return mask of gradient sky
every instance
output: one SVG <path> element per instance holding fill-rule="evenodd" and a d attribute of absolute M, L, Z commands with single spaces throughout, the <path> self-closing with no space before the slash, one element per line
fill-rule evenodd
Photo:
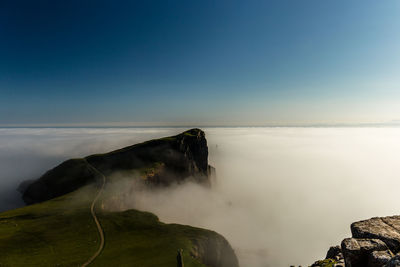
<path fill-rule="evenodd" d="M 250 125 L 328 123 L 386 122 L 400 120 L 400 1 L 347 0 L 205 1 L 81 1 L 28 1 L 0 1 L 0 125 L 34 124 L 211 125 Z"/>

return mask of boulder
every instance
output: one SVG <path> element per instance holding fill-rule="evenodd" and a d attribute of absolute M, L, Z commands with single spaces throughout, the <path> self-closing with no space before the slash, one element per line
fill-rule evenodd
<path fill-rule="evenodd" d="M 391 251 L 395 253 L 399 252 L 400 248 L 400 216 L 393 216 L 389 217 L 377 217 L 362 221 L 356 222 L 351 225 L 351 230 L 353 238 L 362 238 L 379 239 L 383 241 L 389 247 Z"/>
<path fill-rule="evenodd" d="M 389 249 L 384 242 L 378 239 L 365 239 L 347 238 L 342 241 L 341 246 L 346 266 L 347 267 L 365 267 L 369 266 L 368 261 L 369 263 L 369 255 L 374 251 L 384 251 Z"/>
<path fill-rule="evenodd" d="M 340 246 L 334 246 L 330 247 L 327 253 L 326 258 L 327 259 L 333 259 L 337 261 L 338 261 L 344 258 L 343 257 L 342 251 Z"/>

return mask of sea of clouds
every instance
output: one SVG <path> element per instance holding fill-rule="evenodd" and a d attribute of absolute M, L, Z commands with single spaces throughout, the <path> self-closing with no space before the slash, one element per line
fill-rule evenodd
<path fill-rule="evenodd" d="M 127 207 L 150 211 L 158 215 L 161 221 L 193 225 L 214 230 L 225 236 L 233 246 L 239 258 L 241 265 L 254 267 L 300 265 L 307 266 L 317 259 L 323 258 L 329 246 L 339 244 L 344 237 L 350 236 L 350 223 L 375 216 L 400 214 L 400 160 L 398 155 L 400 150 L 400 128 L 366 128 L 306 128 L 297 127 L 277 128 L 204 128 L 208 140 L 210 164 L 216 167 L 217 179 L 210 190 L 192 183 L 188 183 L 152 193 L 145 190 L 138 190 L 127 203 Z M 69 158 L 104 152 L 150 139 L 180 133 L 184 128 L 2 128 L 0 132 L 0 209 L 5 210 L 23 205 L 16 189 L 21 181 L 39 177 L 46 170 Z"/>

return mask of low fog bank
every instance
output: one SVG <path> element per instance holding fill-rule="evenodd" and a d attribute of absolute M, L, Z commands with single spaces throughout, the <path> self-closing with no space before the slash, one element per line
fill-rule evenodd
<path fill-rule="evenodd" d="M 191 183 L 172 187 L 166 190 L 150 192 L 142 188 L 130 193 L 125 208 L 132 208 L 154 212 L 165 222 L 187 224 L 214 230 L 225 236 L 230 242 L 238 254 L 241 265 L 258 267 L 300 265 L 307 266 L 316 260 L 324 257 L 329 246 L 339 244 L 343 238 L 350 235 L 350 224 L 355 221 L 376 216 L 400 214 L 400 195 L 398 195 L 400 166 L 397 154 L 400 148 L 400 128 L 211 128 L 206 130 L 210 153 L 210 163 L 216 167 L 217 177 L 216 182 L 211 189 Z M 127 187 L 123 179 L 117 187 L 116 192 L 122 192 Z"/>
<path fill-rule="evenodd" d="M 398 153 L 400 149 L 400 128 L 239 128 L 237 129 L 207 129 L 207 135 L 210 146 L 210 161 L 217 169 L 219 181 L 218 190 L 224 191 L 236 209 L 236 217 L 229 218 L 226 228 L 222 225 L 216 230 L 227 236 L 235 247 L 248 251 L 247 256 L 260 255 L 254 248 L 267 252 L 270 266 L 286 266 L 290 264 L 307 266 L 317 259 L 324 257 L 329 246 L 339 244 L 342 239 L 350 235 L 350 223 L 374 216 L 400 214 L 399 176 L 400 168 Z M 252 263 L 244 266 L 267 266 L 262 263 L 256 265 Z M 248 224 L 237 224 L 236 220 L 243 220 Z"/>
<path fill-rule="evenodd" d="M 258 267 L 300 265 L 307 266 L 317 259 L 324 257 L 329 246 L 338 244 L 345 237 L 350 235 L 350 223 L 375 216 L 400 214 L 400 197 L 398 193 L 400 166 L 397 155 L 400 148 L 400 128 L 207 128 L 206 132 L 210 153 L 210 162 L 217 170 L 217 180 L 211 189 L 191 183 L 171 187 L 166 190 L 150 192 L 140 187 L 128 198 L 124 208 L 135 208 L 153 212 L 159 216 L 161 221 L 194 225 L 214 230 L 225 236 L 238 254 L 241 265 Z M 16 129 L 0 130 L 1 188 L 15 190 L 14 186 L 22 180 L 41 173 L 66 158 L 104 152 L 137 142 L 181 132 L 184 129 Z M 126 180 L 122 178 L 120 182 L 111 186 L 115 191 L 123 193 Z"/>

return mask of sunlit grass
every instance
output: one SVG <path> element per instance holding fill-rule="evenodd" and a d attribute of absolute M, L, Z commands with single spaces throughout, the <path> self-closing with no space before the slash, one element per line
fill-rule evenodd
<path fill-rule="evenodd" d="M 6 212 L 0 214 L 0 266 L 78 266 L 87 260 L 98 248 L 98 232 L 89 211 L 89 205 L 96 191 L 89 186 L 76 192 L 45 202 Z M 150 213 L 131 210 L 123 212 L 105 212 L 97 210 L 98 216 L 105 233 L 105 248 L 91 266 L 176 266 L 177 249 L 183 249 L 185 266 L 194 267 L 205 266 L 189 255 L 192 247 L 191 239 L 199 237 L 211 237 L 213 232 L 182 225 L 160 223 L 156 216 Z"/>

